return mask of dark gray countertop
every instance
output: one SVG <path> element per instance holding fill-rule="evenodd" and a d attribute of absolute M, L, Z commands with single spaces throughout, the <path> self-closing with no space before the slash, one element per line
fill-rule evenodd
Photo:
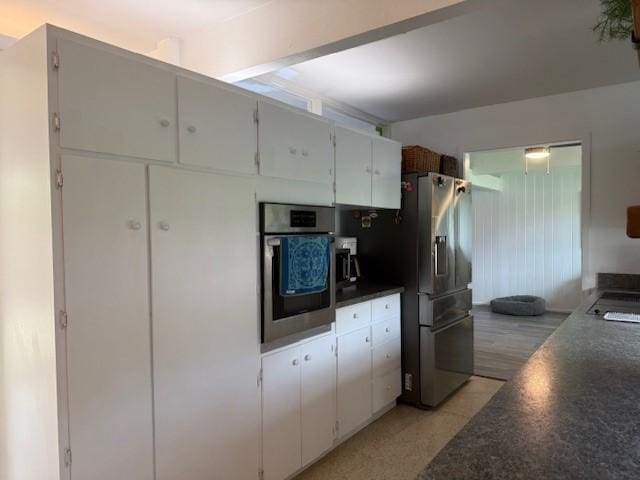
<path fill-rule="evenodd" d="M 420 476 L 419 480 L 528 479 L 562 480 L 575 479 L 640 479 L 640 325 L 606 321 L 585 313 L 601 293 L 597 290 L 572 314 L 529 360 L 516 376 L 504 385 L 490 401 L 446 446 Z"/>
<path fill-rule="evenodd" d="M 392 285 L 370 281 L 359 281 L 353 286 L 340 290 L 336 291 L 336 308 L 339 308 L 397 293 L 405 292 L 403 286 Z"/>

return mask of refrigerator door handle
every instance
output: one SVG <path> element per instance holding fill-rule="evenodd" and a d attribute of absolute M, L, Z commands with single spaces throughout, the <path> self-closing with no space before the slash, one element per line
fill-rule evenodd
<path fill-rule="evenodd" d="M 435 249 L 434 268 L 436 276 L 448 275 L 447 243 L 447 236 L 435 236 Z"/>

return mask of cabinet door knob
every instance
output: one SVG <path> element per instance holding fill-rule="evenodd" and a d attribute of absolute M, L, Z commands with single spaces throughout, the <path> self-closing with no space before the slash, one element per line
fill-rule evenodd
<path fill-rule="evenodd" d="M 380 172 L 377 168 L 374 172 L 375 175 L 380 175 Z"/>
<path fill-rule="evenodd" d="M 386 327 L 385 330 L 386 333 L 389 333 L 390 331 L 389 327 Z"/>
<path fill-rule="evenodd" d="M 289 153 L 293 155 L 295 155 L 297 153 L 297 149 L 294 147 L 289 147 Z"/>
<path fill-rule="evenodd" d="M 387 385 L 385 388 L 385 390 L 391 390 L 391 386 Z"/>
<path fill-rule="evenodd" d="M 365 169 L 366 173 L 371 173 L 371 169 L 370 167 L 366 167 Z"/>
<path fill-rule="evenodd" d="M 389 359 L 391 358 L 391 355 L 387 353 L 385 356 L 388 360 Z"/>
<path fill-rule="evenodd" d="M 159 122 L 162 127 L 169 127 L 171 123 L 168 119 L 164 118 L 162 120 L 161 118 Z"/>
<path fill-rule="evenodd" d="M 134 220 L 129 220 L 128 223 L 128 228 L 132 230 L 140 230 L 142 226 L 140 221 Z"/>
<path fill-rule="evenodd" d="M 370 342 L 370 339 L 368 335 L 366 338 L 365 336 L 365 342 L 368 343 Z"/>
<path fill-rule="evenodd" d="M 189 125 L 187 128 L 187 131 L 192 134 L 197 132 L 197 128 L 193 125 Z"/>
<path fill-rule="evenodd" d="M 158 227 L 162 230 L 165 231 L 169 231 L 170 229 L 170 225 L 169 223 L 165 221 L 162 221 L 158 223 Z"/>
<path fill-rule="evenodd" d="M 305 149 L 303 149 L 302 152 L 302 156 L 307 157 L 308 157 L 309 154 L 307 150 Z"/>
<path fill-rule="evenodd" d="M 311 356 L 310 354 L 306 354 L 304 357 L 305 362 L 306 361 L 310 361 L 311 360 Z"/>
<path fill-rule="evenodd" d="M 298 359 L 294 359 L 293 358 L 292 365 L 297 366 L 299 363 Z"/>
<path fill-rule="evenodd" d="M 390 305 L 389 304 L 385 304 L 385 309 L 389 309 L 390 307 Z"/>
<path fill-rule="evenodd" d="M 353 318 L 356 319 L 358 318 L 358 314 L 357 313 L 353 313 Z"/>

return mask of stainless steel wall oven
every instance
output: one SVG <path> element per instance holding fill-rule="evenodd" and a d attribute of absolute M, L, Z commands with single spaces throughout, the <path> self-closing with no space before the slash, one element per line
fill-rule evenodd
<path fill-rule="evenodd" d="M 334 244 L 335 216 L 333 207 L 290 205 L 263 202 L 260 206 L 260 222 L 262 261 L 262 344 L 285 344 L 329 329 L 335 317 L 335 277 L 334 268 L 335 248 Z"/>

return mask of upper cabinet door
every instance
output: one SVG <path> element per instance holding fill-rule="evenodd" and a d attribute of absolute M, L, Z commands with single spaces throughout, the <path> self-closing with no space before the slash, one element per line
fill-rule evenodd
<path fill-rule="evenodd" d="M 333 184 L 333 167 L 334 159 L 331 138 L 331 126 L 329 122 L 319 117 L 301 111 L 297 113 L 294 109 L 259 101 L 259 131 L 260 175 L 325 184 Z"/>
<path fill-rule="evenodd" d="M 149 170 L 152 264 L 153 355 L 156 455 L 156 480 L 254 479 L 258 468 L 260 417 L 259 390 L 256 381 L 260 363 L 258 324 L 256 217 L 253 178 L 199 173 L 152 165 Z"/>
<path fill-rule="evenodd" d="M 256 124 L 254 118 L 257 103 L 254 98 L 219 87 L 178 76 L 179 146 L 179 161 L 184 164 L 244 174 L 256 174 L 255 155 L 257 151 L 257 141 Z"/>
<path fill-rule="evenodd" d="M 335 155 L 336 169 L 336 203 L 350 205 L 371 206 L 372 148 L 372 140 L 370 136 L 341 127 L 336 125 L 335 129 L 336 145 Z"/>
<path fill-rule="evenodd" d="M 372 206 L 379 208 L 388 208 L 399 209 L 401 200 L 401 145 L 397 142 L 380 137 L 373 139 L 372 158 L 373 156 Z"/>
<path fill-rule="evenodd" d="M 59 77 L 59 104 L 61 122 L 60 143 L 62 147 L 170 162 L 176 161 L 176 76 L 171 72 L 103 50 L 60 39 L 58 45 L 60 58 Z"/>
<path fill-rule="evenodd" d="M 108 480 L 118 478 L 153 480 L 153 444 L 150 321 L 148 281 L 149 276 L 145 166 L 139 164 L 63 155 L 62 162 L 65 183 L 62 191 L 63 215 L 65 294 L 69 324 L 66 334 L 70 445 L 73 452 L 72 477 L 79 479 Z"/>

